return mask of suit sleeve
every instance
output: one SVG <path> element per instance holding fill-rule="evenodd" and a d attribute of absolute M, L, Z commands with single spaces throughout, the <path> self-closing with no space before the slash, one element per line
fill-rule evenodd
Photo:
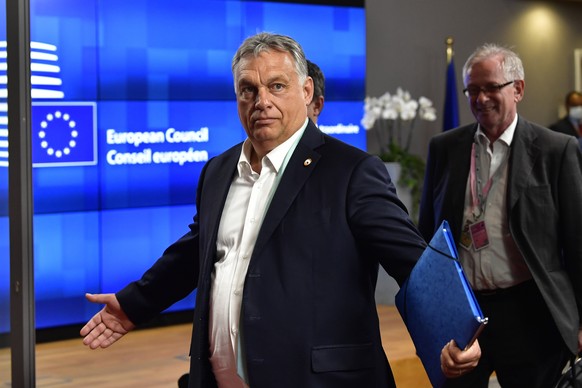
<path fill-rule="evenodd" d="M 189 226 L 193 229 L 166 249 L 161 257 L 143 275 L 140 279 L 129 284 L 116 294 L 122 308 L 133 323 L 138 324 L 148 321 L 178 301 L 184 298 L 196 288 L 195 282 L 198 277 L 194 257 L 198 251 L 198 241 L 196 231 L 196 222 Z"/>
<path fill-rule="evenodd" d="M 189 231 L 166 249 L 160 258 L 144 273 L 140 279 L 132 282 L 116 293 L 116 295 L 123 310 L 134 324 L 140 324 L 148 321 L 175 303 L 189 295 L 197 286 L 197 281 L 199 277 L 199 232 L 198 215 L 195 215 L 193 221 L 189 226 Z M 201 173 L 197 191 L 197 208 L 199 208 L 199 198 L 201 194 L 202 184 L 208 164 L 206 164 Z"/>
<path fill-rule="evenodd" d="M 421 199 L 419 215 L 419 228 L 420 232 L 426 241 L 430 241 L 435 231 L 434 206 L 433 187 L 434 183 L 433 180 L 435 176 L 435 167 L 436 165 L 435 160 L 437 157 L 433 139 L 429 144 L 429 148 L 425 172 L 425 174 Z"/>
<path fill-rule="evenodd" d="M 425 243 L 409 216 L 404 206 L 397 196 L 394 186 L 384 165 L 379 159 L 371 156 L 362 160 L 354 170 L 348 193 L 348 216 L 350 226 L 366 257 L 378 260 L 388 274 L 400 284 L 406 279 L 425 247 Z"/>
<path fill-rule="evenodd" d="M 563 251 L 564 264 L 574 289 L 578 311 L 582 311 L 582 277 L 582 240 L 579 233 L 582 229 L 582 155 L 578 146 L 576 139 L 569 139 L 564 153 L 558 180 L 559 210 L 559 216 L 562 221 L 561 226 L 560 235 L 562 238 L 561 244 Z"/>

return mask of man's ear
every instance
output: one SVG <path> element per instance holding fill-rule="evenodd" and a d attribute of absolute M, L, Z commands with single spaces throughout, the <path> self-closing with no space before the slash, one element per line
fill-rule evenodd
<path fill-rule="evenodd" d="M 307 105 L 312 101 L 314 93 L 314 85 L 313 80 L 312 78 L 308 76 L 305 81 L 303 86 L 304 92 L 304 96 L 306 104 Z"/>
<path fill-rule="evenodd" d="M 514 82 L 514 87 L 515 95 L 514 93 L 515 103 L 519 102 L 523 99 L 525 86 L 525 81 L 523 80 L 517 80 L 515 81 Z"/>
<path fill-rule="evenodd" d="M 312 103 L 313 105 L 313 111 L 316 116 L 319 116 L 324 106 L 324 97 L 322 96 L 318 96 L 320 97 L 315 98 Z"/>

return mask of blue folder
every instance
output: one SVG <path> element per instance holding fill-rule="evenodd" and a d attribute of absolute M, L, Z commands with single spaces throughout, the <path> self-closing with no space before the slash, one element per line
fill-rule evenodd
<path fill-rule="evenodd" d="M 442 387 L 446 380 L 441 368 L 440 356 L 442 348 L 453 338 L 461 350 L 471 345 L 487 322 L 480 308 L 458 260 L 458 254 L 447 221 L 443 221 L 409 276 L 396 295 L 395 300 L 397 308 L 409 332 L 419 357 L 434 388 Z"/>

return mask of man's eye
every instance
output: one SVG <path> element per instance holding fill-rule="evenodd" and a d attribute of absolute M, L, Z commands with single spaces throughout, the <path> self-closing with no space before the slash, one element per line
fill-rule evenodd
<path fill-rule="evenodd" d="M 248 96 L 252 94 L 254 89 L 252 87 L 248 87 L 249 86 L 245 87 L 241 87 L 240 92 L 241 95 L 244 96 Z"/>
<path fill-rule="evenodd" d="M 273 84 L 272 89 L 273 87 L 273 90 L 279 91 L 284 89 L 285 87 L 285 85 L 280 83 L 275 83 L 277 84 Z"/>

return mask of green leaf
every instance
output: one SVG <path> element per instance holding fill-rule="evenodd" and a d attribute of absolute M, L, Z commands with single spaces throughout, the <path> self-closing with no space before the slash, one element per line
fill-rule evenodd
<path fill-rule="evenodd" d="M 401 164 L 401 174 L 398 182 L 401 186 L 406 187 L 411 191 L 412 205 L 412 209 L 409 209 L 412 219 L 417 222 L 419 206 L 422 193 L 422 186 L 424 179 L 425 168 L 426 166 L 424 160 L 419 156 L 412 154 L 395 143 L 390 143 L 388 147 L 388 151 L 381 154 L 380 157 L 384 162 L 395 162 Z"/>

